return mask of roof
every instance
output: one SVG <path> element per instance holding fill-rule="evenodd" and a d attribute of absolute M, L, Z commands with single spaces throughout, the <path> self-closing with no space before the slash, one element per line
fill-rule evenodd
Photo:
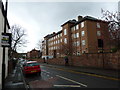
<path fill-rule="evenodd" d="M 76 23 L 77 24 L 82 22 L 86 20 L 97 21 L 99 21 L 106 22 L 99 19 L 89 16 L 85 16 L 85 17 Z"/>
<path fill-rule="evenodd" d="M 81 20 L 76 22 L 73 26 L 78 24 L 86 20 L 94 21 L 98 21 L 107 23 L 107 22 L 93 17 L 89 16 L 85 16 L 85 17 L 81 19 Z"/>
<path fill-rule="evenodd" d="M 58 34 L 62 33 L 62 30 L 61 30 L 56 33 L 45 35 L 47 36 L 43 37 L 48 39 Z"/>
<path fill-rule="evenodd" d="M 61 25 L 62 26 L 63 26 L 68 23 L 71 23 L 75 25 L 82 22 L 83 21 L 87 20 L 96 21 L 102 21 L 102 20 L 89 16 L 85 16 L 85 17 L 80 20 L 81 21 L 76 21 L 75 19 L 71 20 L 68 21 Z"/>
<path fill-rule="evenodd" d="M 78 22 L 74 19 L 72 20 L 70 20 L 61 25 L 62 26 L 63 26 L 68 23 L 76 24 L 74 23 Z"/>

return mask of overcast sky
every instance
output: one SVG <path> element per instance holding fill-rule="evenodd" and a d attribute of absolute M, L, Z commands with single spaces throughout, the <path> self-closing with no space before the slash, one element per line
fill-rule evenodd
<path fill-rule="evenodd" d="M 101 12 L 101 8 L 105 10 L 110 10 L 108 11 L 114 12 L 118 10 L 118 4 L 117 0 L 109 0 L 112 2 L 100 2 L 101 0 L 95 2 L 95 0 L 92 2 L 88 2 L 88 0 L 86 2 L 77 2 L 72 0 L 66 1 L 68 2 L 63 2 L 59 0 L 58 1 L 60 2 L 56 2 L 53 0 L 52 2 L 48 2 L 48 0 L 40 1 L 42 0 L 32 0 L 28 1 L 28 0 L 25 2 L 25 0 L 20 2 L 17 1 L 19 0 L 15 0 L 18 2 L 14 2 L 16 1 L 14 0 L 11 3 L 11 0 L 8 4 L 8 18 L 10 26 L 17 24 L 25 28 L 27 35 L 26 39 L 27 39 L 29 43 L 28 42 L 27 47 L 20 49 L 19 52 L 26 52 L 31 50 L 36 47 L 36 45 L 38 41 L 39 40 L 44 39 L 42 38 L 48 34 L 50 34 L 53 32 L 57 32 L 61 30 L 61 25 L 65 22 L 71 19 L 77 19 L 78 14 L 79 15 L 84 16 L 92 16 L 97 18 L 101 18 L 102 16 Z M 92 0 L 89 0 L 90 1 Z M 71 2 L 72 1 L 74 2 Z"/>

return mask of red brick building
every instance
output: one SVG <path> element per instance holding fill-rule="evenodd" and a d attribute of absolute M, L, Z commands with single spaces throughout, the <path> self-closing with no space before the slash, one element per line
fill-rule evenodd
<path fill-rule="evenodd" d="M 40 51 L 35 49 L 34 49 L 29 52 L 27 52 L 27 58 L 39 58 L 40 56 Z"/>
<path fill-rule="evenodd" d="M 56 33 L 55 32 L 44 37 L 44 40 L 42 44 L 42 56 L 45 57 L 45 56 L 52 57 L 60 57 L 66 55 L 64 54 L 75 55 L 80 55 L 84 53 L 92 53 L 105 52 L 109 52 L 110 50 L 110 48 L 108 44 L 109 42 L 108 24 L 107 22 L 100 20 L 89 16 L 81 17 L 83 16 L 78 16 L 78 20 L 77 21 L 73 19 L 74 20 L 70 20 L 61 25 L 62 28 L 63 29 Z"/>

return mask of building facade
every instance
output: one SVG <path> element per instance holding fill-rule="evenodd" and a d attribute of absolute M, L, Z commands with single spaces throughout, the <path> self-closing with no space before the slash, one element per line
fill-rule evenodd
<path fill-rule="evenodd" d="M 29 52 L 27 52 L 27 58 L 39 58 L 40 56 L 40 51 L 35 49 L 34 49 Z"/>
<path fill-rule="evenodd" d="M 0 0 L 0 89 L 2 89 L 2 67 L 3 53 L 3 47 L 1 45 L 1 38 L 2 36 L 1 35 L 3 31 L 4 33 L 4 21 L 6 17 L 5 16 L 4 11 L 4 7 L 2 1 Z M 8 49 L 6 46 L 5 51 L 5 72 L 6 70 L 5 74 L 5 78 L 8 74 Z M 10 27 L 8 21 L 7 22 L 6 31 L 8 34 L 8 29 L 10 29 Z"/>
<path fill-rule="evenodd" d="M 108 52 L 110 51 L 109 42 L 108 24 L 107 22 L 100 20 L 89 16 L 81 17 L 83 16 L 78 16 L 78 20 L 72 19 L 74 20 L 70 20 L 61 25 L 62 28 L 63 29 L 56 33 L 55 32 L 44 37 L 44 40 L 42 44 L 43 48 L 42 47 L 43 56 L 56 57 L 61 57 L 65 55 L 65 54 L 74 55 L 80 55 L 84 53 L 93 53 L 104 52 Z"/>

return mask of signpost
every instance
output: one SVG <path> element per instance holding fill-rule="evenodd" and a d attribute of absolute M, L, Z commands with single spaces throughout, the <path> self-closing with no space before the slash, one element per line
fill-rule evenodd
<path fill-rule="evenodd" d="M 2 33 L 1 44 L 2 47 L 10 47 L 11 45 L 11 33 Z"/>
<path fill-rule="evenodd" d="M 5 66 L 6 68 L 5 63 L 5 47 L 9 47 L 11 44 L 10 40 L 11 42 L 11 35 L 8 33 L 6 33 L 7 17 L 7 8 L 8 0 L 6 0 L 6 2 L 4 14 L 4 33 L 2 33 L 2 36 L 1 45 L 3 48 L 3 54 L 2 67 L 2 90 L 4 90 L 5 84 L 5 71 L 6 69 Z"/>

